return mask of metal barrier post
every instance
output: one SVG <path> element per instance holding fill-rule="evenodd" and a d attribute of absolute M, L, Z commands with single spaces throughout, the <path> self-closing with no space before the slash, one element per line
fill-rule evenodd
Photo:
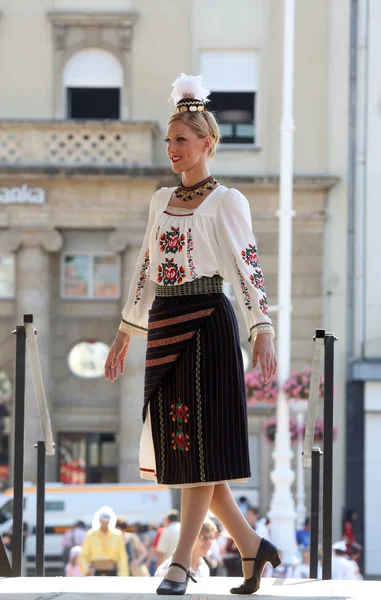
<path fill-rule="evenodd" d="M 320 493 L 320 458 L 322 454 L 321 448 L 315 447 L 312 450 L 312 466 L 311 505 L 310 552 L 310 579 L 318 579 L 319 541 L 319 515 Z"/>
<path fill-rule="evenodd" d="M 45 577 L 44 547 L 45 535 L 45 461 L 46 457 L 45 444 L 43 441 L 39 441 L 36 446 L 38 455 L 37 464 L 37 494 L 36 529 L 36 566 L 35 571 L 36 577 Z"/>
<path fill-rule="evenodd" d="M 336 339 L 332 333 L 327 333 L 325 337 L 324 383 L 324 460 L 323 483 L 323 571 L 322 575 L 324 580 L 332 579 L 332 497 L 333 475 L 333 402 L 334 380 L 334 343 Z"/>
<path fill-rule="evenodd" d="M 308 407 L 306 420 L 304 444 L 303 455 L 303 464 L 304 468 L 311 468 L 312 454 L 318 401 L 318 393 L 320 382 L 321 371 L 323 366 L 324 351 L 325 343 L 325 329 L 317 329 L 314 338 L 315 345 L 312 366 L 308 403 Z"/>
<path fill-rule="evenodd" d="M 23 548 L 23 522 L 24 486 L 24 442 L 25 420 L 25 378 L 26 356 L 26 334 L 24 326 L 17 326 L 15 331 L 16 337 L 16 354 L 15 397 L 14 428 L 14 477 L 13 527 L 12 538 L 12 577 L 20 577 L 22 572 Z"/>

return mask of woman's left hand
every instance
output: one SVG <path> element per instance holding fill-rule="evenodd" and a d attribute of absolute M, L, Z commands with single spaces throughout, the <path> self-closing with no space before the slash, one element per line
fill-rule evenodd
<path fill-rule="evenodd" d="M 269 333 L 259 333 L 254 344 L 253 355 L 253 361 L 252 363 L 253 369 L 257 367 L 259 357 L 263 378 L 266 385 L 271 377 L 276 374 L 277 362 L 275 349 L 273 341 L 273 336 Z"/>

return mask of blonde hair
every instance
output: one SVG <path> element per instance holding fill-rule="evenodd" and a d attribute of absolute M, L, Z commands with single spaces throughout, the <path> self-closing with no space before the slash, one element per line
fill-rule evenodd
<path fill-rule="evenodd" d="M 193 130 L 199 138 L 210 136 L 212 144 L 208 152 L 208 157 L 213 157 L 216 152 L 216 148 L 220 138 L 220 133 L 217 121 L 213 113 L 211 112 L 206 111 L 202 112 L 189 112 L 175 113 L 168 119 L 168 125 L 174 122 L 180 121 L 182 122 Z"/>
<path fill-rule="evenodd" d="M 218 529 L 214 522 L 210 519 L 207 518 L 203 523 L 202 528 L 201 526 L 200 534 L 204 533 L 208 533 L 216 535 L 218 531 Z"/>

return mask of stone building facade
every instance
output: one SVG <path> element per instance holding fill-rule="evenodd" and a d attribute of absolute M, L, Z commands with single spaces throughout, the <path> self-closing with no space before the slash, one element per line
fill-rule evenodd
<path fill-rule="evenodd" d="M 69 466 L 82 481 L 137 481 L 145 343 L 141 338 L 132 340 L 125 377 L 112 385 L 96 374 L 102 347 L 93 364 L 89 357 L 96 341 L 109 346 L 113 341 L 145 228 L 151 195 L 157 188 L 176 184 L 167 162 L 163 137 L 171 107 L 167 103 L 173 79 L 181 72 L 203 72 L 221 115 L 223 139 L 211 167 L 214 175 L 226 186 L 239 188 L 249 199 L 270 305 L 277 303 L 277 276 L 279 180 L 279 129 L 281 114 L 282 53 L 282 0 L 239 0 L 234 3 L 223 0 L 35 0 L 0 0 L 0 94 L 0 248 L 4 281 L 0 301 L 0 365 L 14 385 L 14 342 L 11 332 L 26 312 L 35 315 L 43 373 L 58 447 L 58 458 L 49 462 L 48 473 L 50 480 L 70 480 Z M 345 215 L 346 173 L 346 107 L 347 29 L 338 27 L 347 7 L 346 1 L 308 0 L 296 2 L 295 97 L 295 162 L 292 303 L 292 368 L 311 364 L 314 330 L 324 325 L 345 337 L 345 319 L 342 314 L 342 300 L 345 289 L 345 253 L 341 227 L 334 228 Z M 255 407 L 249 409 L 253 470 L 249 491 L 264 512 L 268 509 L 271 493 L 269 471 L 273 468 L 269 450 L 260 430 L 269 413 Z M 337 471 L 334 515 L 339 520 L 343 502 L 344 478 L 344 440 L 342 436 L 335 457 Z M 344 346 L 338 349 L 338 388 L 335 421 L 344 430 Z M 26 443 L 30 449 L 40 435 L 31 388 L 28 384 Z M 83 342 L 81 358 L 87 376 L 77 376 L 69 364 L 70 352 Z M 35 480 L 35 456 L 26 452 L 26 479 Z M 326 269 L 332 255 L 340 278 L 326 280 Z M 244 114 L 243 122 L 229 120 L 226 104 Z M 250 351 L 242 328 L 242 348 Z M 76 464 L 69 463 L 75 453 Z"/>

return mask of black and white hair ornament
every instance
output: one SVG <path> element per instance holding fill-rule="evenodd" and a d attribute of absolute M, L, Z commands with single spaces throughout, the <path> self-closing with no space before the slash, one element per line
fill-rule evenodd
<path fill-rule="evenodd" d="M 203 86 L 202 75 L 194 76 L 182 73 L 172 84 L 173 88 L 169 101 L 172 99 L 175 105 L 175 112 L 194 112 L 206 110 L 206 104 L 209 100 L 210 90 Z"/>

